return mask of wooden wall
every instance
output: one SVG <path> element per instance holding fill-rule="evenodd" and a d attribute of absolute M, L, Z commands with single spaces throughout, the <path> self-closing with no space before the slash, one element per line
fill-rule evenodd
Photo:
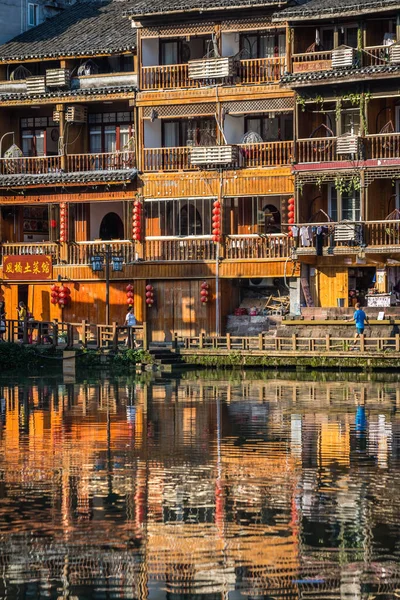
<path fill-rule="evenodd" d="M 388 178 L 389 179 L 382 179 L 376 180 L 368 186 L 367 193 L 367 209 L 366 214 L 367 220 L 384 220 L 396 207 L 396 198 L 395 200 L 396 187 L 392 185 L 392 180 Z"/>
<path fill-rule="evenodd" d="M 344 298 L 346 307 L 348 304 L 348 267 L 318 267 L 315 271 L 315 276 L 310 278 L 310 289 L 315 305 L 321 307 L 337 307 L 337 298 Z"/>

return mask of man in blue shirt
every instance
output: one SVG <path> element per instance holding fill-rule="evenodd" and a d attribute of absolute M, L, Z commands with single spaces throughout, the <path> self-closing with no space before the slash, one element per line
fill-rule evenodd
<path fill-rule="evenodd" d="M 369 326 L 369 321 L 367 316 L 365 312 L 361 308 L 360 303 L 355 304 L 355 311 L 353 317 L 355 323 L 356 329 L 356 333 L 354 343 L 351 349 L 353 350 L 355 348 L 357 339 L 360 335 L 364 333 L 365 323 Z"/>

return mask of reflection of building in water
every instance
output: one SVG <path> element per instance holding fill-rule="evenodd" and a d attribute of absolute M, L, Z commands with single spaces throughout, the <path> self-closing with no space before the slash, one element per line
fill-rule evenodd
<path fill-rule="evenodd" d="M 381 589 L 394 590 L 400 573 L 391 557 L 400 551 L 400 502 L 397 489 L 400 421 L 394 409 L 398 405 L 397 384 L 359 384 L 355 395 L 354 384 L 242 379 L 215 382 L 206 378 L 183 381 L 156 381 L 146 384 L 117 383 L 57 385 L 48 382 L 0 389 L 6 406 L 0 425 L 0 453 L 2 457 L 2 480 L 0 484 L 0 561 L 4 565 L 0 588 L 0 597 L 15 597 L 16 584 L 21 591 L 19 598 L 38 596 L 41 589 L 65 590 L 57 596 L 177 599 L 184 594 L 206 598 L 274 597 L 279 599 L 320 597 L 361 599 Z M 365 409 L 362 428 L 358 408 L 362 399 Z"/>

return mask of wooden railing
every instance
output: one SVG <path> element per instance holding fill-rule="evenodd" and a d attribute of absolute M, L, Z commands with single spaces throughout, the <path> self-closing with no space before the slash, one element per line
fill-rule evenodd
<path fill-rule="evenodd" d="M 0 247 L 0 255 L 2 260 L 3 256 L 11 255 L 16 256 L 20 256 L 31 255 L 35 256 L 46 255 L 51 256 L 55 264 L 59 264 L 60 254 L 60 248 L 57 243 L 47 242 L 39 242 L 37 243 L 2 243 Z"/>
<path fill-rule="evenodd" d="M 290 254 L 291 242 L 287 235 L 281 234 L 267 234 L 261 237 L 256 235 L 251 236 L 237 235 L 233 235 L 227 236 L 225 243 L 225 257 L 232 260 L 249 259 L 253 260 L 258 259 L 262 259 L 287 258 Z"/>
<path fill-rule="evenodd" d="M 363 50 L 363 66 L 376 66 L 388 64 L 390 60 L 389 46 L 373 46 L 371 47 L 365 47 Z"/>
<path fill-rule="evenodd" d="M 21 343 L 57 346 L 70 348 L 112 349 L 117 350 L 119 346 L 124 345 L 127 339 L 141 349 L 148 350 L 149 343 L 147 323 L 128 328 L 124 326 L 120 326 L 115 322 L 109 325 L 101 324 L 93 324 L 85 320 L 75 323 L 52 321 L 38 321 L 34 319 L 22 321 L 5 318 L 5 324 L 6 328 L 4 333 L 0 335 L 2 341 L 12 343 Z"/>
<path fill-rule="evenodd" d="M 321 138 L 310 138 L 297 140 L 297 163 L 308 163 L 329 162 L 337 160 L 336 147 L 336 137 L 325 137 Z"/>
<path fill-rule="evenodd" d="M 273 166 L 288 165 L 293 162 L 294 144 L 292 141 L 279 141 L 275 142 L 265 142 L 254 144 L 239 144 L 239 166 L 246 167 L 254 167 Z"/>
<path fill-rule="evenodd" d="M 241 83 L 246 84 L 271 83 L 278 82 L 285 73 L 286 57 L 277 57 L 275 58 L 269 58 L 247 59 L 240 61 L 240 77 Z"/>
<path fill-rule="evenodd" d="M 61 171 L 61 156 L 42 156 L 40 157 L 33 157 L 7 158 L 0 158 L 0 175 L 25 174 L 46 174 Z"/>
<path fill-rule="evenodd" d="M 146 238 L 145 259 L 151 261 L 200 261 L 215 260 L 216 256 L 216 244 L 212 241 L 211 236 L 200 238 L 176 238 L 156 237 Z"/>
<path fill-rule="evenodd" d="M 143 149 L 143 170 L 146 171 L 187 170 L 191 169 L 192 170 L 198 168 L 190 164 L 190 147 L 169 147 L 167 148 L 147 148 Z"/>
<path fill-rule="evenodd" d="M 310 52 L 293 54 L 292 61 L 293 65 L 301 63 L 312 63 L 326 61 L 331 61 L 332 57 L 332 51 L 331 50 L 327 51 Z"/>
<path fill-rule="evenodd" d="M 323 337 L 301 337 L 295 334 L 285 337 L 273 337 L 261 333 L 257 336 L 252 337 L 234 336 L 228 334 L 224 336 L 214 337 L 201 334 L 197 336 L 175 336 L 175 343 L 182 353 L 193 351 L 220 351 L 225 352 L 238 351 L 249 352 L 249 351 L 266 353 L 272 355 L 324 355 L 329 354 L 336 355 L 348 352 L 352 356 L 360 356 L 360 351 L 356 355 L 351 351 L 354 346 L 354 337 L 334 337 L 329 334 Z M 400 353 L 400 334 L 396 333 L 391 337 L 368 337 L 363 333 L 357 344 L 357 349 L 364 353 L 378 354 L 387 353 Z"/>
<path fill-rule="evenodd" d="M 81 242 L 70 243 L 68 247 L 68 264 L 73 265 L 87 265 L 91 264 L 91 258 L 104 252 L 109 246 L 113 253 L 122 256 L 125 264 L 134 262 L 135 258 L 135 245 L 129 240 L 113 240 L 115 241 Z"/>
<path fill-rule="evenodd" d="M 383 134 L 367 135 L 365 139 L 365 146 L 366 158 L 374 159 L 391 158 L 400 158 L 400 133 L 392 133 L 388 134 Z"/>
<path fill-rule="evenodd" d="M 368 246 L 400 246 L 400 220 L 391 220 L 389 221 L 373 221 L 364 223 L 365 241 Z"/>
<path fill-rule="evenodd" d="M 141 76 L 141 89 L 145 90 L 160 89 L 187 88 L 192 88 L 199 87 L 199 81 L 188 78 L 188 64 L 177 64 L 173 65 L 160 65 L 156 66 L 142 67 Z"/>
<path fill-rule="evenodd" d="M 79 172 L 84 171 L 113 170 L 132 169 L 135 165 L 135 153 L 132 151 L 123 151 L 119 152 L 91 154 L 74 154 L 65 156 L 65 172 Z M 3 158 L 0 159 L 0 175 L 25 174 L 44 174 L 59 173 L 63 172 L 61 164 L 62 156 L 43 156 L 41 157 L 27 157 L 7 159 Z"/>
<path fill-rule="evenodd" d="M 124 150 L 111 153 L 85 154 L 78 154 L 66 155 L 66 171 L 71 172 L 94 171 L 103 170 L 108 171 L 130 169 L 135 166 L 135 152 Z"/>

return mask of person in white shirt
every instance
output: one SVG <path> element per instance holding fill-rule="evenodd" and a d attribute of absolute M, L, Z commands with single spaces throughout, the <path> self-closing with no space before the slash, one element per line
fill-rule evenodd
<path fill-rule="evenodd" d="M 133 331 L 131 328 L 135 326 L 137 323 L 136 318 L 133 311 L 133 308 L 130 306 L 126 315 L 124 324 L 128 329 L 127 337 L 125 343 L 125 345 L 129 347 L 130 348 L 134 347 L 134 336 Z"/>

